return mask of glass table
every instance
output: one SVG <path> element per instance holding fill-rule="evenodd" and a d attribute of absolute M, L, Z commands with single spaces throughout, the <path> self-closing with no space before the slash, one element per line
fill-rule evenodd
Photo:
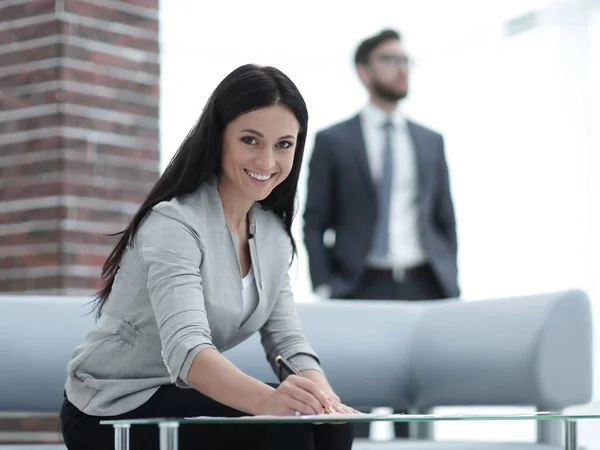
<path fill-rule="evenodd" d="M 115 445 L 115 450 L 129 450 L 129 431 L 131 426 L 138 425 L 155 425 L 159 427 L 160 450 L 178 450 L 178 430 L 180 426 L 215 424 L 314 423 L 327 422 L 325 423 L 344 422 L 359 423 L 380 421 L 389 422 L 419 422 L 454 421 L 499 421 L 522 420 L 561 420 L 564 424 L 564 450 L 577 450 L 577 424 L 579 420 L 594 419 L 600 419 L 600 412 L 596 414 L 562 414 L 550 412 L 536 412 L 538 413 L 496 415 L 474 414 L 448 414 L 444 415 L 428 414 L 361 414 L 349 415 L 343 414 L 300 416 L 247 416 L 234 418 L 216 417 L 170 418 L 158 418 L 119 420 L 104 420 L 99 423 L 103 425 L 112 425 L 114 429 Z"/>

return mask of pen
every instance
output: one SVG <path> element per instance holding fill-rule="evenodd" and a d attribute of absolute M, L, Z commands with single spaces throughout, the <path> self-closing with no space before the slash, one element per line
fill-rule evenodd
<path fill-rule="evenodd" d="M 287 359 L 280 355 L 278 355 L 275 359 L 276 363 L 281 367 L 285 368 L 290 374 L 293 374 L 298 376 L 302 376 L 301 374 Z M 333 408 L 329 407 L 324 407 L 327 412 L 331 414 L 335 414 L 336 412 Z"/>

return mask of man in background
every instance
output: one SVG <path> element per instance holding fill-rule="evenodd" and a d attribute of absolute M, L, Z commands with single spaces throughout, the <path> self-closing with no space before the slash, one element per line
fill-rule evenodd
<path fill-rule="evenodd" d="M 409 59 L 404 49 L 400 34 L 393 30 L 386 30 L 361 42 L 355 53 L 355 64 L 358 76 L 369 93 L 369 102 L 358 115 L 317 133 L 309 166 L 308 189 L 304 215 L 304 238 L 309 258 L 310 273 L 314 291 L 321 297 L 343 299 L 416 300 L 454 298 L 460 295 L 457 277 L 457 242 L 454 210 L 442 136 L 408 119 L 402 111 L 401 102 L 408 94 Z M 368 435 L 368 424 L 356 424 L 355 435 L 360 438 Z M 407 424 L 397 423 L 396 436 L 408 436 Z"/>

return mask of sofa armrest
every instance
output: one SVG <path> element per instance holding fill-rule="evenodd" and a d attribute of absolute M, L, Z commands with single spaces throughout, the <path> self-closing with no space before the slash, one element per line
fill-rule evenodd
<path fill-rule="evenodd" d="M 592 394 L 592 329 L 590 304 L 587 296 L 582 291 L 571 290 L 560 292 L 482 301 L 437 303 L 430 306 L 420 320 L 413 338 L 410 360 L 410 380 L 413 405 L 420 408 L 439 406 L 488 405 L 526 405 L 549 409 L 557 409 L 589 402 Z"/>

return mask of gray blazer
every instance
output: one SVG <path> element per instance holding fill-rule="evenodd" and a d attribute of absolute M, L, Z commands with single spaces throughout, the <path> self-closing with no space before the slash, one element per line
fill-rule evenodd
<path fill-rule="evenodd" d="M 256 204 L 250 211 L 250 250 L 259 296 L 258 306 L 247 320 L 242 322 L 242 280 L 239 263 L 237 237 L 229 231 L 226 225 L 221 201 L 213 178 L 191 195 L 158 204 L 143 222 L 131 248 L 125 252 L 110 295 L 96 326 L 89 331 L 83 343 L 76 348 L 67 368 L 66 394 L 69 400 L 83 412 L 97 416 L 116 415 L 130 411 L 147 401 L 160 386 L 173 383 L 188 389 L 187 374 L 195 357 L 202 349 L 211 348 L 226 352 L 259 330 L 267 358 L 275 372 L 279 374 L 274 358 L 279 354 L 289 358 L 300 370 L 311 369 L 320 370 L 318 358 L 304 335 L 297 315 L 287 270 L 291 253 L 291 244 L 280 218 Z"/>

